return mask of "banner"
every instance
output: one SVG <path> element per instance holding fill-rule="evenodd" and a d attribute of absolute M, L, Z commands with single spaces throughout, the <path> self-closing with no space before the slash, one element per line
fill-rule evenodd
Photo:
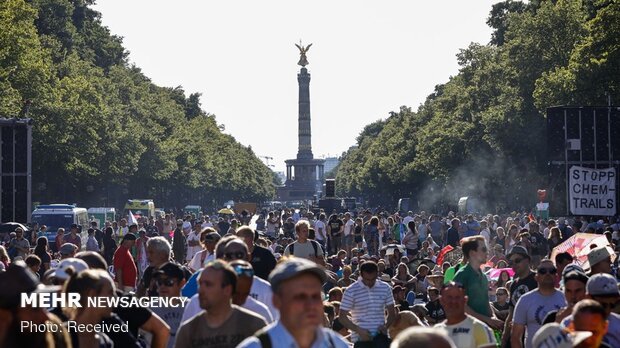
<path fill-rule="evenodd" d="M 615 168 L 597 169 L 588 168 L 577 166 L 572 166 L 569 170 L 569 192 L 570 210 L 572 214 L 579 215 L 612 216 L 616 214 L 616 193 L 615 189 L 616 173 Z"/>

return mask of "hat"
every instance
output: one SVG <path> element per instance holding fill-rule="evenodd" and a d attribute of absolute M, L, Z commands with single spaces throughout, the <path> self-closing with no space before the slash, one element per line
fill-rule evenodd
<path fill-rule="evenodd" d="M 72 224 L 71 224 L 70 228 L 73 229 L 73 228 L 77 229 L 78 227 L 78 225 L 74 223 Z"/>
<path fill-rule="evenodd" d="M 60 247 L 59 252 L 62 255 L 69 255 L 77 251 L 77 246 L 71 243 L 65 243 Z"/>
<path fill-rule="evenodd" d="M 183 268 L 183 267 L 175 263 L 169 262 L 168 262 L 164 264 L 154 273 L 155 276 L 164 275 L 170 278 L 180 279 L 178 280 L 184 279 L 184 275 L 185 275 Z"/>
<path fill-rule="evenodd" d="M 61 280 L 65 280 L 69 279 L 70 275 L 66 272 L 69 267 L 73 267 L 75 273 L 80 272 L 89 268 L 85 261 L 75 258 L 68 258 L 61 261 L 58 265 L 54 272 L 50 273 L 50 277 L 54 277 Z"/>
<path fill-rule="evenodd" d="M 620 292 L 618 288 L 618 284 L 613 276 L 609 274 L 604 273 L 600 273 L 591 276 L 586 285 L 586 291 L 588 295 L 593 296 L 607 296 L 611 297 L 620 296 Z"/>
<path fill-rule="evenodd" d="M 588 259 L 586 263 L 584 263 L 584 269 L 589 271 L 593 265 L 606 260 L 613 255 L 616 256 L 612 248 L 606 245 L 605 246 L 601 246 L 590 250 L 588 254 Z"/>
<path fill-rule="evenodd" d="M 563 282 L 565 285 L 567 281 L 572 280 L 577 280 L 585 284 L 588 282 L 588 277 L 585 273 L 585 272 L 577 270 L 573 270 L 568 272 L 563 272 Z"/>
<path fill-rule="evenodd" d="M 326 280 L 326 275 L 323 269 L 313 262 L 302 258 L 293 258 L 278 264 L 269 276 L 269 281 L 271 285 L 273 292 L 276 292 L 281 283 L 297 276 L 303 273 L 311 273 L 319 277 L 323 284 Z"/>
<path fill-rule="evenodd" d="M 177 225 L 182 225 L 184 223 L 182 219 L 177 219 L 176 222 Z"/>
<path fill-rule="evenodd" d="M 190 222 L 189 221 L 185 221 L 184 223 L 183 221 L 182 227 L 184 230 L 187 229 L 191 229 L 191 225 L 192 226 Z"/>
<path fill-rule="evenodd" d="M 522 246 L 516 245 L 512 247 L 512 248 L 508 254 L 507 256 L 508 260 L 512 255 L 516 254 L 521 255 L 528 258 L 529 259 L 531 259 L 529 253 L 528 255 L 527 249 Z"/>
<path fill-rule="evenodd" d="M 571 348 L 575 347 L 593 334 L 588 331 L 577 331 L 571 332 L 564 328 L 559 323 L 550 323 L 541 327 L 536 333 L 533 338 L 533 348 Z"/>
<path fill-rule="evenodd" d="M 563 277 L 570 272 L 577 271 L 575 272 L 585 273 L 584 269 L 582 267 L 575 263 L 571 263 L 566 266 L 565 267 L 562 272 L 562 277 Z"/>
<path fill-rule="evenodd" d="M 126 233 L 128 234 L 125 234 L 122 240 L 124 241 L 128 240 L 135 241 L 137 238 L 135 234 L 131 233 Z"/>
<path fill-rule="evenodd" d="M 0 288 L 0 308 L 8 309 L 18 307 L 20 303 L 21 295 L 23 293 L 27 294 L 35 292 L 35 293 L 46 292 L 56 292 L 61 288 L 58 286 L 45 286 L 39 282 L 38 278 L 29 270 L 24 266 L 14 263 L 7 268 L 5 272 L 0 273 L 0 284 L 3 284 Z"/>

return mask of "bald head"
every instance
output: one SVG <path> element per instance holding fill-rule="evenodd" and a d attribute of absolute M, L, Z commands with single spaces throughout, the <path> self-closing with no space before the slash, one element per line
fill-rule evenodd
<path fill-rule="evenodd" d="M 414 326 L 416 327 L 411 327 L 401 332 L 391 343 L 390 348 L 407 348 L 422 347 L 445 348 L 456 348 L 456 346 L 443 330 L 428 327 Z"/>

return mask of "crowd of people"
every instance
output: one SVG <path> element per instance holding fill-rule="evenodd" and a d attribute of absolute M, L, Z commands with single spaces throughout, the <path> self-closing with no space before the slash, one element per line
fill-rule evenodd
<path fill-rule="evenodd" d="M 29 233 L 18 227 L 0 251 L 0 347 L 347 347 L 413 347 L 432 344 L 442 347 L 620 347 L 620 295 L 618 283 L 619 220 L 586 220 L 579 217 L 542 219 L 529 214 L 490 215 L 428 214 L 424 212 L 389 213 L 381 210 L 362 209 L 343 213 L 284 209 L 236 216 L 184 216 L 178 220 L 172 213 L 157 219 L 142 219 L 130 225 L 126 219 L 88 227 L 88 240 L 81 240 L 81 226 L 71 226 L 69 233 L 59 230 L 54 243 L 48 243 L 39 226 Z M 180 304 L 168 307 L 70 308 L 21 308 L 19 294 L 35 292 L 80 293 L 82 302 L 91 297 L 169 297 Z M 128 324 L 127 332 L 71 332 L 67 322 Z M 19 331 L 22 320 L 61 328 L 57 330 Z M 593 243 L 578 245 L 576 233 L 588 233 Z"/>

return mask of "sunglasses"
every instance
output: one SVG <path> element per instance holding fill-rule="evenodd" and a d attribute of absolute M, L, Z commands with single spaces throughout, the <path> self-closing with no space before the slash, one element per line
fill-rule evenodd
<path fill-rule="evenodd" d="M 233 268 L 238 276 L 246 277 L 250 278 L 254 276 L 254 271 L 252 267 L 245 266 L 239 265 L 235 265 Z"/>
<path fill-rule="evenodd" d="M 175 281 L 174 279 L 158 279 L 156 282 L 158 286 L 164 286 L 169 287 L 174 286 L 176 282 Z"/>
<path fill-rule="evenodd" d="M 547 274 L 548 273 L 552 275 L 554 275 L 557 273 L 557 269 L 555 268 L 539 268 L 537 271 L 538 274 L 543 275 Z"/>
<path fill-rule="evenodd" d="M 238 251 L 240 252 L 233 252 L 225 253 L 224 256 L 225 259 L 230 260 L 243 259 L 246 257 L 246 253 L 244 252 Z"/>
<path fill-rule="evenodd" d="M 517 258 L 513 260 L 509 260 L 508 263 L 510 265 L 517 265 L 521 263 L 524 259 L 525 258 Z"/>

